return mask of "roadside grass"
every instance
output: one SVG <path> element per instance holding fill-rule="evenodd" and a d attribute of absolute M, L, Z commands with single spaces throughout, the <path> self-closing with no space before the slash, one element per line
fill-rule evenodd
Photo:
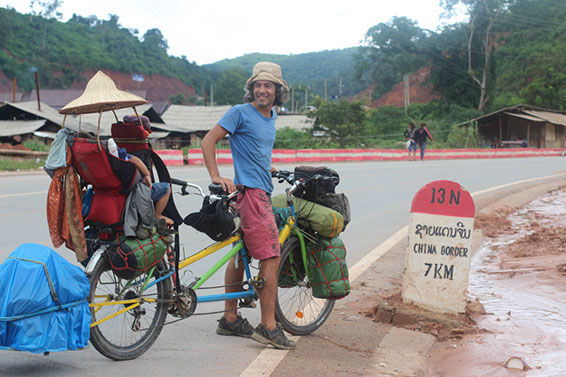
<path fill-rule="evenodd" d="M 14 159 L 0 158 L 0 171 L 35 170 L 45 165 L 45 158 L 38 158 L 34 160 Z"/>

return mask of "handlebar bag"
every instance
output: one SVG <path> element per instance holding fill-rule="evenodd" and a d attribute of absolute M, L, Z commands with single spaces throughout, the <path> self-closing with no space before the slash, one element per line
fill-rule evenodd
<path fill-rule="evenodd" d="M 197 230 L 206 234 L 215 241 L 223 241 L 240 229 L 240 219 L 237 213 L 229 204 L 222 200 L 210 203 L 209 196 L 205 196 L 203 205 L 200 211 L 187 215 L 184 220 L 184 224 L 191 226 Z"/>
<path fill-rule="evenodd" d="M 317 196 L 329 193 L 335 193 L 335 187 L 339 184 L 340 180 L 338 173 L 332 169 L 325 167 L 299 166 L 294 168 L 294 174 L 295 178 L 309 179 L 317 175 L 332 178 L 331 180 L 321 181 L 311 181 L 307 183 L 303 190 L 298 190 L 293 194 L 297 197 L 312 201 L 316 201 Z"/>
<path fill-rule="evenodd" d="M 298 198 L 292 197 L 293 202 L 297 216 L 297 221 L 300 226 L 311 229 L 324 237 L 331 238 L 340 234 L 344 228 L 344 218 L 340 213 L 332 209 L 313 202 Z M 286 194 L 282 194 L 272 197 L 272 206 L 279 208 L 287 208 Z"/>
<path fill-rule="evenodd" d="M 133 237 L 126 238 L 121 234 L 118 246 L 111 246 L 108 250 L 108 255 L 111 266 L 116 275 L 123 279 L 131 279 L 140 275 L 145 271 L 156 265 L 163 258 L 168 247 L 168 242 L 164 239 L 167 237 L 156 233 L 148 238 L 143 240 Z"/>
<path fill-rule="evenodd" d="M 310 248 L 307 251 L 307 257 L 308 277 L 312 287 L 312 293 L 314 297 L 324 299 L 340 299 L 346 296 L 350 293 L 350 289 L 349 274 L 346 259 L 347 252 L 343 242 L 340 237 L 326 238 L 319 236 L 314 243 L 309 244 Z"/>

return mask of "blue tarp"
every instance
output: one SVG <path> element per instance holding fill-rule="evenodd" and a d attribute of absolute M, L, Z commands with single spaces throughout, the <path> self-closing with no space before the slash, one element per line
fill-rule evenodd
<path fill-rule="evenodd" d="M 0 349 L 9 349 L 39 353 L 81 349 L 89 343 L 91 315 L 87 300 L 90 289 L 90 284 L 82 269 L 73 265 L 48 247 L 36 244 L 28 243 L 20 246 L 12 252 L 5 262 L 0 267 Z"/>

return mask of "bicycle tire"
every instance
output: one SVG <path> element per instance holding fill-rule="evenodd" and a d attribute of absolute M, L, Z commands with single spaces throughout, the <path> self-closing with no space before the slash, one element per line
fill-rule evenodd
<path fill-rule="evenodd" d="M 91 328 L 91 335 L 90 340 L 95 349 L 105 357 L 116 361 L 134 359 L 145 353 L 155 342 L 161 332 L 167 316 L 168 303 L 164 302 L 152 302 L 143 301 L 141 305 Z M 109 300 L 114 301 L 139 298 L 140 286 L 129 288 L 123 292 L 126 280 L 121 280 L 112 270 L 107 257 L 103 256 L 97 263 L 89 279 L 91 286 L 89 297 L 89 303 Z M 163 299 L 168 298 L 172 290 L 171 279 L 165 279 L 145 291 L 142 296 Z M 128 306 L 130 304 L 100 306 L 98 310 L 91 306 L 93 322 L 111 315 Z M 159 272 L 167 269 L 166 263 L 162 259 L 156 267 L 152 280 L 159 276 Z M 147 275 L 144 273 L 138 278 L 140 282 L 145 282 Z M 135 324 L 140 326 L 134 331 Z"/>
<path fill-rule="evenodd" d="M 278 277 L 284 276 L 286 268 L 291 264 L 297 273 L 298 281 L 294 283 L 290 286 L 278 287 L 278 291 L 275 310 L 276 318 L 281 324 L 286 331 L 294 335 L 307 335 L 318 329 L 329 317 L 335 303 L 334 300 L 319 299 L 312 296 L 312 291 L 304 270 L 304 265 L 302 259 L 300 243 L 298 237 L 291 237 L 281 246 L 281 261 L 278 270 Z M 289 262 L 289 255 L 293 253 L 294 264 Z"/>

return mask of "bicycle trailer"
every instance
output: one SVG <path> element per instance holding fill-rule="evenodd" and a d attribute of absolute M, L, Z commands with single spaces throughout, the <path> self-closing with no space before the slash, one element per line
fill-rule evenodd
<path fill-rule="evenodd" d="M 87 346 L 90 336 L 91 313 L 87 300 L 90 290 L 90 284 L 82 269 L 73 265 L 48 247 L 27 242 L 14 250 L 4 263 L 0 265 L 0 349 L 24 351 L 40 353 L 82 349 Z"/>

